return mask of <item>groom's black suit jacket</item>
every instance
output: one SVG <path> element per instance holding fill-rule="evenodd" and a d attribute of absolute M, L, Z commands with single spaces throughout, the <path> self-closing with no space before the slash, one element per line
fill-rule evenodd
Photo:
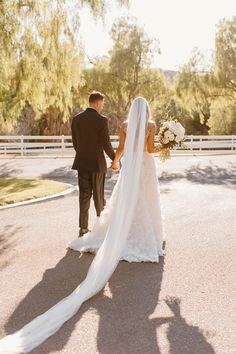
<path fill-rule="evenodd" d="M 72 131 L 72 138 L 73 144 L 76 154 L 72 168 L 81 172 L 83 171 L 98 172 L 106 172 L 107 168 L 104 152 L 105 151 L 112 161 L 115 157 L 115 153 L 112 147 L 110 140 L 108 129 L 108 123 L 107 118 L 99 114 L 94 108 L 88 108 L 84 111 L 77 115 L 73 118 L 71 127 Z"/>

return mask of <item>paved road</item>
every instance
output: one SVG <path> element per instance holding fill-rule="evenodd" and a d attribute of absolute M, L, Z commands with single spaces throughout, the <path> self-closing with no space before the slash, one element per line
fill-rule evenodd
<path fill-rule="evenodd" d="M 166 219 L 167 246 L 165 258 L 158 264 L 132 264 L 121 262 L 104 290 L 84 304 L 78 314 L 64 325 L 60 331 L 33 352 L 39 354 L 57 353 L 76 354 L 150 354 L 158 353 L 165 354 L 208 354 L 212 353 L 235 354 L 235 321 L 236 299 L 235 288 L 236 244 L 235 240 L 236 232 L 236 156 L 176 157 L 164 164 L 157 162 L 161 185 L 163 211 Z M 0 335 L 13 332 L 71 292 L 84 278 L 93 257 L 66 250 L 66 243 L 77 236 L 78 204 L 78 197 L 76 193 L 63 198 L 29 206 L 0 211 L 0 278 L 1 290 Z M 0 175 L 5 176 L 14 176 L 32 178 L 40 177 L 64 180 L 76 183 L 76 176 L 70 171 L 71 159 L 0 159 Z M 117 176 L 108 174 L 105 193 L 110 194 Z M 91 225 L 94 220 L 94 211 L 91 209 Z"/>

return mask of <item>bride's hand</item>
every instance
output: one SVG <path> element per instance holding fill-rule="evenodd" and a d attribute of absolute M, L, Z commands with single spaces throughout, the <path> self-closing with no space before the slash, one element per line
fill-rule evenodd
<path fill-rule="evenodd" d="M 161 144 L 158 144 L 154 146 L 154 153 L 159 153 L 162 149 Z"/>
<path fill-rule="evenodd" d="M 170 150 L 169 147 L 162 147 L 161 144 L 159 144 L 155 146 L 154 152 L 159 153 L 163 151 L 169 151 Z"/>
<path fill-rule="evenodd" d="M 118 172 L 120 170 L 120 166 L 119 162 L 112 162 L 111 167 L 114 172 Z"/>

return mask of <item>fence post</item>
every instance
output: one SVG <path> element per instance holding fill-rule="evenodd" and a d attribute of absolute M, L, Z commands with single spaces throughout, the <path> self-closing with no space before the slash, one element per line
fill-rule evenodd
<path fill-rule="evenodd" d="M 21 156 L 25 155 L 24 154 L 24 137 L 22 134 L 20 139 L 21 141 Z"/>
<path fill-rule="evenodd" d="M 201 152 L 202 148 L 202 138 L 201 136 L 199 142 L 200 140 L 200 149 L 199 149 Z"/>
<path fill-rule="evenodd" d="M 191 135 L 190 145 L 190 149 L 192 152 L 193 148 L 193 135 Z"/>
<path fill-rule="evenodd" d="M 62 156 L 64 156 L 65 146 L 65 144 L 64 135 L 61 136 L 62 152 Z"/>
<path fill-rule="evenodd" d="M 231 150 L 235 149 L 234 148 L 234 137 L 232 134 L 231 139 Z"/>

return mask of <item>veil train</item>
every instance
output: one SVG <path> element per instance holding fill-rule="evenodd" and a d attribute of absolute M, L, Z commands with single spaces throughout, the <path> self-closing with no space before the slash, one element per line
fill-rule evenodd
<path fill-rule="evenodd" d="M 128 126 L 122 168 L 119 178 L 119 192 L 117 198 L 116 207 L 112 215 L 112 219 L 103 242 L 92 262 L 85 279 L 70 295 L 63 299 L 47 311 L 33 320 L 18 331 L 0 340 L 0 354 L 27 353 L 39 345 L 49 337 L 59 330 L 59 328 L 79 310 L 81 304 L 93 296 L 103 288 L 115 269 L 118 263 L 129 232 L 133 217 L 136 199 L 138 192 L 145 138 L 145 127 L 150 114 L 149 106 L 146 100 L 141 97 L 137 97 L 133 102 L 128 115 Z"/>

